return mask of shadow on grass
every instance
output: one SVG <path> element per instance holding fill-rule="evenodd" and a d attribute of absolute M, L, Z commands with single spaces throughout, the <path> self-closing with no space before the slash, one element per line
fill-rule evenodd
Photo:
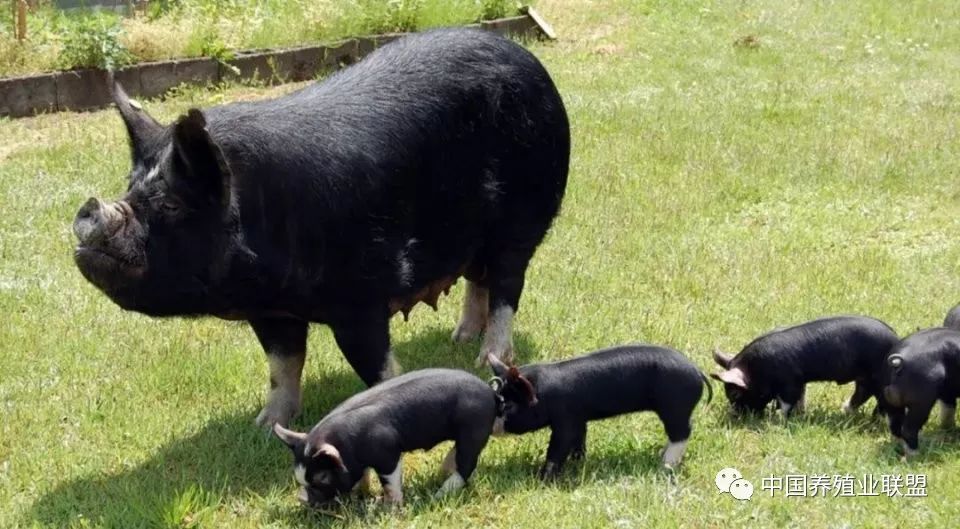
<path fill-rule="evenodd" d="M 786 426 L 789 430 L 800 429 L 815 425 L 839 431 L 853 431 L 863 435 L 889 441 L 878 445 L 877 457 L 889 461 L 900 459 L 903 455 L 903 447 L 892 439 L 885 415 L 876 413 L 873 401 L 869 401 L 856 412 L 849 414 L 836 409 L 826 408 L 810 408 L 799 414 L 791 415 L 786 424 L 777 412 L 768 409 L 761 413 L 736 414 L 730 408 L 720 421 L 719 426 L 739 428 L 762 432 L 772 426 Z M 930 417 L 920 433 L 920 444 L 919 453 L 909 459 L 909 463 L 921 463 L 938 464 L 942 462 L 956 461 L 960 456 L 960 431 L 957 427 L 941 428 L 935 412 Z"/>
<path fill-rule="evenodd" d="M 500 495 L 523 489 L 551 489 L 565 491 L 572 491 L 588 483 L 638 477 L 661 479 L 674 484 L 683 473 L 683 466 L 676 474 L 662 467 L 659 452 L 662 447 L 659 441 L 598 449 L 592 454 L 589 447 L 586 459 L 578 461 L 569 460 L 560 475 L 551 481 L 543 481 L 537 475 L 546 451 L 546 438 L 543 445 L 537 448 L 535 453 L 528 450 L 511 451 L 507 455 L 498 457 L 482 455 L 475 473 L 467 487 L 461 491 L 439 499 L 432 497 L 446 478 L 438 469 L 436 473 L 413 486 L 406 484 L 402 515 L 409 519 L 421 514 L 469 506 L 476 499 L 475 484 L 482 481 L 484 489 L 489 489 Z M 362 525 L 389 524 L 396 515 L 368 497 L 355 492 L 336 507 L 324 512 L 313 512 L 299 508 L 277 508 L 270 513 L 270 519 L 292 526 L 308 526 L 328 527 L 344 524 L 343 520 L 358 522 Z M 511 442 L 511 436 L 490 439 L 491 444 Z M 443 453 L 446 449 L 435 449 Z"/>
<path fill-rule="evenodd" d="M 248 412 L 214 418 L 193 435 L 172 441 L 159 449 L 149 460 L 135 467 L 115 473 L 90 475 L 61 484 L 41 497 L 26 514 L 28 521 L 55 527 L 92 525 L 128 529 L 137 527 L 188 526 L 206 510 L 235 508 L 242 509 L 242 501 L 230 502 L 233 497 L 262 496 L 278 488 L 294 490 L 291 476 L 289 452 L 268 433 L 253 425 L 257 411 L 252 403 Z M 394 344 L 396 355 L 407 370 L 438 366 L 463 368 L 485 378 L 490 370 L 475 368 L 473 364 L 479 347 L 479 341 L 462 344 L 451 343 L 448 329 L 427 332 L 407 342 Z M 321 380 L 305 375 L 303 413 L 293 426 L 300 430 L 307 430 L 337 404 L 365 387 L 351 371 L 339 371 Z M 267 515 L 302 520 L 337 522 L 336 518 L 281 509 L 268 508 Z M 529 357 L 537 348 L 523 333 L 514 333 L 518 361 Z M 117 459 L 123 459 L 123 446 L 116 446 Z"/>
<path fill-rule="evenodd" d="M 874 406 L 869 402 L 853 413 L 845 413 L 838 409 L 819 407 L 808 408 L 802 412 L 791 414 L 788 419 L 784 420 L 774 405 L 761 412 L 753 413 L 748 412 L 738 413 L 728 406 L 725 412 L 721 414 L 720 425 L 728 427 L 747 429 L 757 432 L 761 432 L 772 426 L 776 427 L 801 428 L 812 425 L 817 425 L 841 431 L 854 431 L 875 434 L 888 431 L 885 416 L 873 412 Z"/>

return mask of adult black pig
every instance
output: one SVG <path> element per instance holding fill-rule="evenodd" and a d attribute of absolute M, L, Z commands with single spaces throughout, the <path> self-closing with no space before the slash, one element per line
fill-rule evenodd
<path fill-rule="evenodd" d="M 569 127 L 562 101 L 548 73 L 532 54 L 507 39 L 479 30 L 443 29 L 410 36 L 384 46 L 359 63 L 318 83 L 277 99 L 190 110 L 169 126 L 159 124 L 115 86 L 115 101 L 129 134 L 133 163 L 126 195 L 111 204 L 92 198 L 78 211 L 73 228 L 79 240 L 74 259 L 83 275 L 121 307 L 154 316 L 211 316 L 249 321 L 269 358 L 271 390 L 257 421 L 260 425 L 285 424 L 299 412 L 301 377 L 309 322 L 328 323 L 345 358 L 368 386 L 393 375 L 397 370 L 390 351 L 388 319 L 422 301 L 432 305 L 461 275 L 468 279 L 463 312 L 452 339 L 464 341 L 485 333 L 478 361 L 490 354 L 512 356 L 511 323 L 519 303 L 527 265 L 560 208 L 569 168 Z"/>

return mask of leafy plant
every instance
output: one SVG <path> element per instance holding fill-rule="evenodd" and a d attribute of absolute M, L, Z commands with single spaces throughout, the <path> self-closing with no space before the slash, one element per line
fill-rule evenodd
<path fill-rule="evenodd" d="M 120 42 L 119 37 L 121 30 L 115 20 L 111 22 L 104 18 L 95 17 L 83 17 L 66 26 L 63 38 L 63 45 L 59 60 L 62 67 L 67 68 L 92 68 L 113 69 L 133 62 L 133 56 L 125 46 Z"/>
<path fill-rule="evenodd" d="M 515 14 L 519 8 L 519 3 L 513 0 L 480 0 L 481 7 L 480 20 L 490 20 L 504 17 Z"/>
<path fill-rule="evenodd" d="M 367 0 L 360 3 L 363 25 L 368 33 L 408 32 L 416 30 L 420 11 L 423 5 L 423 0 Z"/>

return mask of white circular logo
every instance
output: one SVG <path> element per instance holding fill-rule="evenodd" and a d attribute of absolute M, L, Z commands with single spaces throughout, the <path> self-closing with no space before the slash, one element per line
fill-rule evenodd
<path fill-rule="evenodd" d="M 737 469 L 731 468 L 724 468 L 717 473 L 715 481 L 717 487 L 720 491 L 722 493 L 730 492 L 730 485 L 735 481 L 742 478 L 742 474 Z"/>

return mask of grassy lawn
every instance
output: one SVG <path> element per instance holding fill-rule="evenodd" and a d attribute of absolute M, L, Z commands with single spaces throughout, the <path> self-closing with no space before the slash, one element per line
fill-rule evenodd
<path fill-rule="evenodd" d="M 882 318 L 903 334 L 938 323 L 960 296 L 960 247 L 952 242 L 960 227 L 960 52 L 960 2 L 755 1 L 541 0 L 539 10 L 556 26 L 561 41 L 531 46 L 556 79 L 571 116 L 574 145 L 570 182 L 562 215 L 531 266 L 516 326 L 521 359 L 559 359 L 611 344 L 641 341 L 675 346 L 708 371 L 713 347 L 735 351 L 763 331 L 827 314 L 862 313 Z M 434 502 L 445 447 L 404 457 L 406 508 L 399 514 L 383 513 L 370 500 L 356 499 L 331 516 L 306 512 L 297 505 L 287 448 L 252 425 L 264 397 L 267 365 L 247 325 L 213 320 L 158 320 L 123 312 L 83 280 L 72 263 L 71 218 L 87 196 L 119 196 L 129 164 L 124 128 L 113 110 L 0 122 L 0 527 L 348 527 L 383 526 L 540 527 L 950 527 L 960 518 L 960 433 L 940 429 L 934 416 L 921 435 L 921 457 L 902 463 L 881 420 L 838 412 L 853 387 L 810 386 L 807 413 L 791 421 L 731 419 L 721 389 L 712 404 L 698 408 L 687 459 L 675 476 L 658 469 L 658 452 L 665 440 L 657 418 L 645 413 L 590 425 L 586 462 L 570 466 L 560 483 L 544 487 L 533 475 L 546 450 L 547 434 L 490 440 L 471 487 L 457 496 Z M 461 284 L 435 313 L 422 307 L 393 323 L 395 351 L 406 369 L 436 366 L 471 367 L 479 343 L 458 346 L 449 341 L 463 291 Z M 759 487 L 766 475 L 926 474 L 928 497 L 772 498 Z M 362 388 L 324 327 L 313 327 L 305 377 L 305 413 L 294 426 L 306 429 L 337 403 Z M 189 90 L 164 102 L 146 102 L 149 110 L 167 121 L 190 107 L 277 94 L 291 87 L 267 90 L 237 87 L 216 91 Z M 737 502 L 713 486 L 718 469 L 734 466 L 757 488 L 752 501 Z"/>

